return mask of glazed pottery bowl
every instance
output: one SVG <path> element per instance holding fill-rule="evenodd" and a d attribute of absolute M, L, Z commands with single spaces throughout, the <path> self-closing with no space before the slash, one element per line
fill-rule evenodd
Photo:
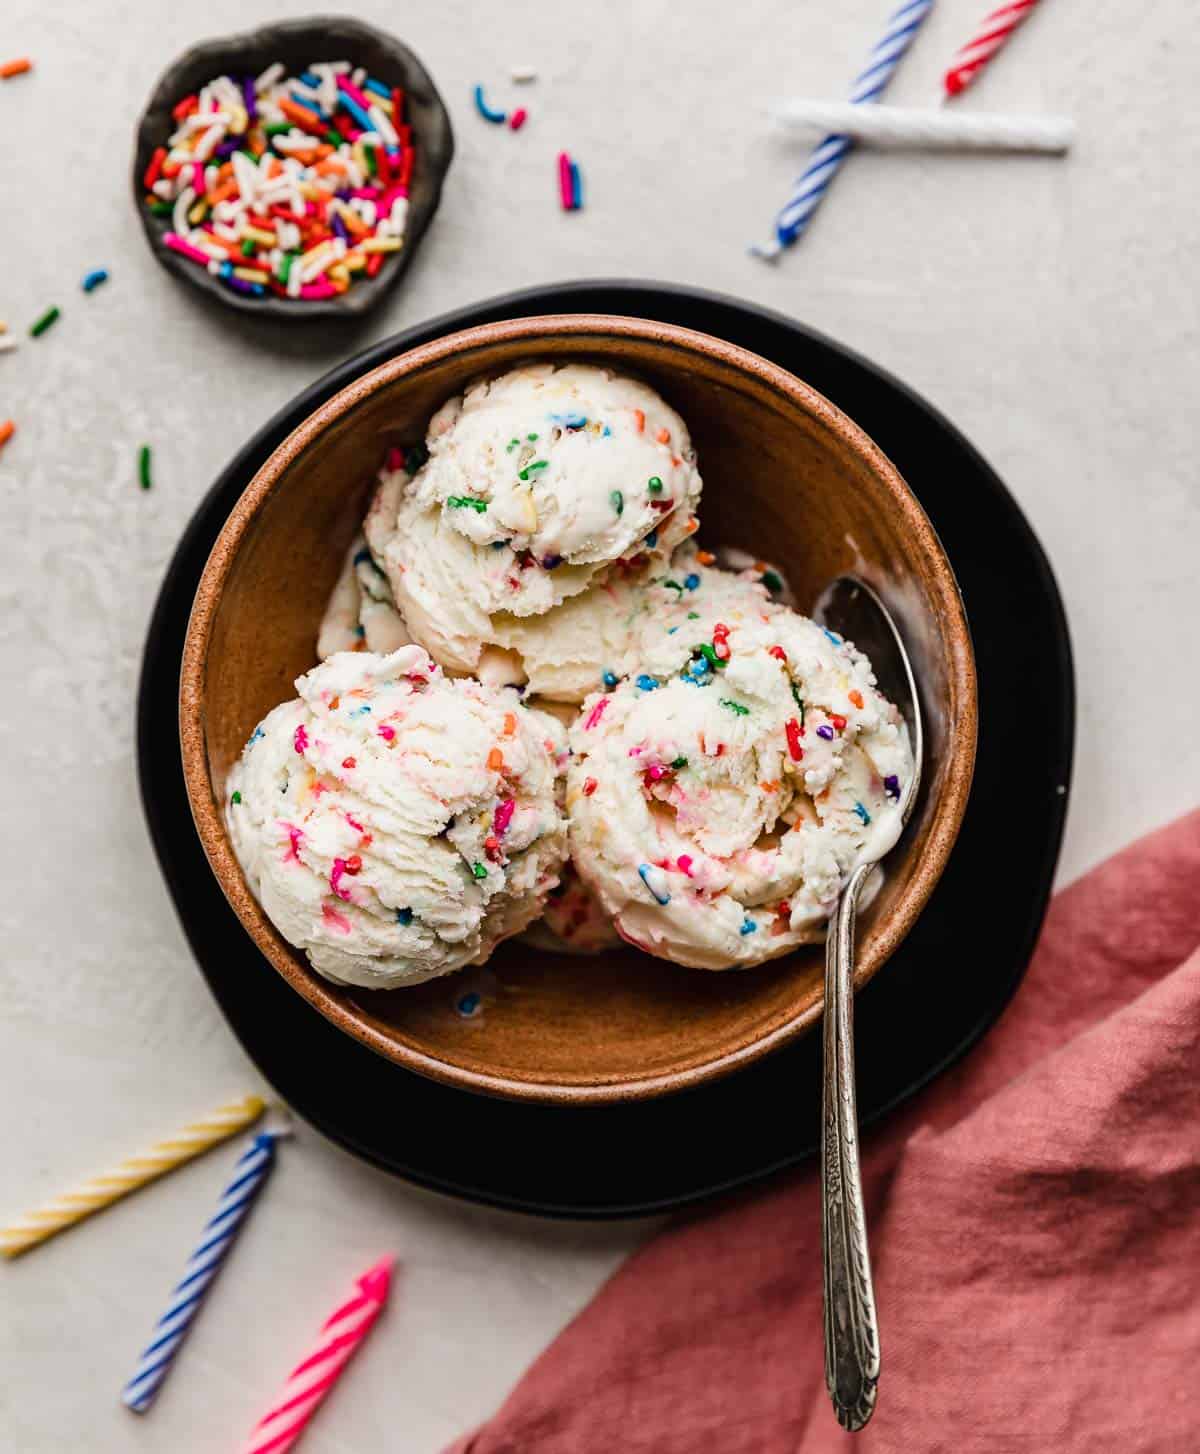
<path fill-rule="evenodd" d="M 324 606 L 387 448 L 420 440 L 432 411 L 474 377 L 535 358 L 592 360 L 645 377 L 689 423 L 703 478 L 700 542 L 738 547 L 783 565 L 803 611 L 832 577 L 853 570 L 871 583 L 894 612 L 914 662 L 926 723 L 924 781 L 912 819 L 886 864 L 883 887 L 860 916 L 856 978 L 860 986 L 880 970 L 919 915 L 946 863 L 966 808 L 975 750 L 976 694 L 971 640 L 953 571 L 925 514 L 891 463 L 849 419 L 819 394 L 774 364 L 715 338 L 661 323 L 606 316 L 566 315 L 488 324 L 426 344 L 365 374 L 313 413 L 271 456 L 238 500 L 213 549 L 195 599 L 183 657 L 180 722 L 185 775 L 195 822 L 213 871 L 257 948 L 290 985 L 333 1023 L 399 1066 L 478 1092 L 551 1102 L 606 1102 L 667 1093 L 734 1070 L 809 1029 L 823 1012 L 823 951 L 818 944 L 758 967 L 714 973 L 676 966 L 625 946 L 594 956 L 541 952 L 518 940 L 501 945 L 486 967 L 388 993 L 337 986 L 319 977 L 276 931 L 251 895 L 232 850 L 222 816 L 224 780 L 255 725 L 271 708 L 293 695 L 293 680 L 315 663 L 315 641 Z M 248 951 L 245 974 L 273 972 Z"/>
<path fill-rule="evenodd" d="M 174 276 L 199 289 L 211 302 L 274 320 L 354 319 L 369 313 L 394 288 L 408 268 L 437 209 L 455 148 L 449 115 L 428 71 L 407 45 L 369 26 L 345 17 L 316 17 L 270 25 L 250 32 L 207 41 L 183 53 L 160 77 L 138 123 L 132 173 L 132 195 L 148 242 L 157 261 Z M 314 61 L 346 60 L 386 84 L 404 89 L 406 119 L 411 126 L 416 153 L 403 247 L 389 257 L 375 278 L 361 278 L 344 293 L 332 299 L 293 300 L 269 292 L 260 298 L 235 292 L 201 266 L 167 247 L 162 240 L 173 228 L 171 215 L 157 216 L 145 205 L 145 175 L 156 148 L 165 144 L 177 125 L 171 114 L 176 104 L 218 75 L 257 76 L 278 60 L 294 75 Z"/>

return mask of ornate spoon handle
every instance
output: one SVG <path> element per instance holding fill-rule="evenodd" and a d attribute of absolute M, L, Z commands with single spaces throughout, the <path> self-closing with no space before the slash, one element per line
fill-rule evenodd
<path fill-rule="evenodd" d="M 871 865 L 865 863 L 852 874 L 829 926 L 826 945 L 822 1143 L 822 1223 L 826 1383 L 839 1421 L 849 1432 L 863 1428 L 874 1412 L 880 1368 L 879 1338 L 860 1177 L 854 1075 L 852 974 L 857 900 Z"/>

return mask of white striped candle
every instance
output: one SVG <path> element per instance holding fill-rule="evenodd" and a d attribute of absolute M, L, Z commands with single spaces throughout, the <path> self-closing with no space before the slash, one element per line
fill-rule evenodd
<path fill-rule="evenodd" d="M 772 237 L 767 243 L 753 247 L 750 251 L 763 258 L 773 258 L 800 237 L 820 204 L 831 182 L 853 146 L 852 139 L 842 134 L 829 134 L 816 146 L 804 170 L 796 180 L 790 196 L 775 218 Z M 849 100 L 854 104 L 870 104 L 882 94 L 933 6 L 933 0 L 904 0 L 891 16 L 882 37 L 872 50 L 864 67 L 854 81 Z"/>
<path fill-rule="evenodd" d="M 284 1454 L 297 1442 L 314 1413 L 370 1331 L 388 1298 L 393 1260 L 389 1257 L 380 1260 L 356 1281 L 354 1294 L 327 1319 L 311 1352 L 291 1371 L 275 1405 L 257 1424 L 241 1448 L 243 1454 Z"/>
<path fill-rule="evenodd" d="M 238 1159 L 233 1175 L 184 1270 L 184 1274 L 171 1293 L 168 1306 L 156 1324 L 151 1341 L 144 1350 L 134 1374 L 122 1392 L 122 1402 L 134 1412 L 144 1413 L 151 1407 L 205 1297 L 222 1266 L 243 1223 L 274 1164 L 276 1139 L 284 1132 L 266 1131 L 254 1137 Z"/>

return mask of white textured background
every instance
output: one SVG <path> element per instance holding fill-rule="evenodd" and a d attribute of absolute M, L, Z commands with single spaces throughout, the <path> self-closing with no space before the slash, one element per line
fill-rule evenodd
<path fill-rule="evenodd" d="M 1078 657 L 1080 705 L 1075 789 L 1062 865 L 1064 879 L 1195 802 L 1200 771 L 1195 631 L 1198 492 L 1194 466 L 1197 335 L 1195 158 L 1200 137 L 1188 3 L 1046 2 L 963 106 L 1071 112 L 1082 138 L 1069 160 L 855 157 L 806 241 L 773 270 L 749 259 L 802 153 L 768 134 L 761 103 L 786 93 L 838 98 L 880 26 L 887 0 L 743 0 L 736 6 L 644 0 L 623 4 L 364 0 L 355 12 L 401 34 L 430 66 L 454 116 L 460 146 L 442 209 L 400 294 L 355 345 L 495 291 L 581 275 L 654 276 L 744 294 L 826 330 L 895 371 L 945 409 L 1000 470 L 1047 546 L 1067 599 Z M 157 872 L 138 807 L 132 746 L 133 696 L 143 630 L 164 564 L 196 502 L 238 443 L 348 348 L 279 353 L 200 305 L 151 263 L 126 193 L 133 120 L 160 69 L 197 39 L 296 12 L 277 0 L 208 0 L 202 8 L 142 0 L 6 0 L 0 51 L 34 56 L 37 72 L 0 86 L 0 313 L 19 334 L 52 301 L 65 313 L 50 334 L 0 359 L 0 413 L 20 427 L 1 457 L 0 858 L 0 1213 L 17 1210 L 256 1079 L 195 972 Z M 119 1389 L 231 1161 L 220 1153 L 0 1271 L 0 1448 L 31 1454 L 68 1449 L 214 1451 L 233 1448 L 347 1281 L 389 1247 L 407 1268 L 388 1320 L 304 1444 L 314 1454 L 431 1451 L 487 1413 L 526 1364 L 648 1227 L 566 1227 L 482 1211 L 412 1191 L 306 1134 L 291 1147 L 157 1408 L 141 1423 L 118 1407 Z M 976 0 L 941 0 L 891 94 L 913 104 L 933 95 L 941 67 L 982 11 Z M 486 126 L 471 110 L 470 86 L 484 80 L 494 102 L 510 101 L 509 66 L 528 61 L 541 71 L 520 136 Z M 552 155 L 564 145 L 583 163 L 588 209 L 575 217 L 557 211 Z M 154 444 L 154 493 L 136 488 L 136 448 Z M 97 264 L 111 268 L 112 282 L 86 299 L 78 279 Z"/>

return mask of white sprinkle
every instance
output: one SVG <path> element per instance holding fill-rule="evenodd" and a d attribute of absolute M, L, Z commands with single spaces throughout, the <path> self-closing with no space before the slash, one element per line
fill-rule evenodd
<path fill-rule="evenodd" d="M 263 92 L 276 83 L 286 73 L 283 63 L 277 62 L 269 66 L 255 79 L 254 86 L 256 92 Z"/>
<path fill-rule="evenodd" d="M 380 107 L 373 105 L 368 109 L 368 116 L 375 129 L 382 138 L 387 147 L 397 147 L 399 139 L 396 131 Z"/>
<path fill-rule="evenodd" d="M 18 341 L 15 336 L 9 334 L 0 335 L 0 353 L 5 353 L 13 351 L 19 346 Z"/>
<path fill-rule="evenodd" d="M 354 86 L 361 89 L 367 74 L 364 68 L 358 67 L 353 70 L 351 77 L 352 82 Z"/>
<path fill-rule="evenodd" d="M 160 199 L 169 201 L 173 200 L 177 193 L 177 184 L 175 178 L 161 178 L 153 184 L 152 191 Z"/>
<path fill-rule="evenodd" d="M 187 214 L 194 202 L 196 197 L 194 189 L 189 186 L 184 189 L 175 202 L 172 215 L 172 226 L 175 233 L 181 236 L 185 236 L 189 229 Z"/>
<path fill-rule="evenodd" d="M 527 65 L 513 66 L 510 72 L 511 80 L 517 84 L 527 84 L 536 80 L 537 72 L 534 67 Z"/>

